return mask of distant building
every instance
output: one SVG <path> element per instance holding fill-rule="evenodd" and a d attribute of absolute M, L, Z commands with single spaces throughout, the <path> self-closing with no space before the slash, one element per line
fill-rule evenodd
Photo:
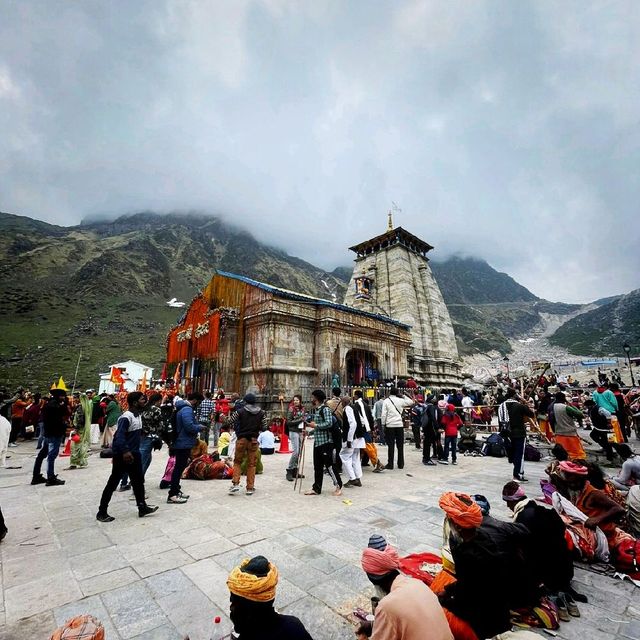
<path fill-rule="evenodd" d="M 135 391 L 144 378 L 146 373 L 146 381 L 149 386 L 153 375 L 153 368 L 143 364 L 130 360 L 110 365 L 108 373 L 100 374 L 100 381 L 98 393 L 113 393 L 119 390 L 120 385 L 111 382 L 111 372 L 114 367 L 120 370 L 124 381 L 123 390 L 128 392 Z"/>

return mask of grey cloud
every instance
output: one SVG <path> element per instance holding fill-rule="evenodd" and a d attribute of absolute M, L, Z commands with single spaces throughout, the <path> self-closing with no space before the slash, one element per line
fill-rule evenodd
<path fill-rule="evenodd" d="M 542 296 L 555 300 L 584 301 L 638 287 L 638 223 L 640 139 L 637 112 L 640 95 L 640 5 L 634 2 L 479 1 L 331 2 L 300 3 L 274 0 L 93 2 L 4 1 L 0 40 L 0 208 L 68 225 L 95 213 L 116 215 L 142 209 L 212 211 L 253 230 L 259 237 L 328 269 L 351 260 L 344 247 L 384 230 L 391 200 L 403 207 L 395 221 L 435 245 L 438 257 L 459 252 L 481 256 Z"/>

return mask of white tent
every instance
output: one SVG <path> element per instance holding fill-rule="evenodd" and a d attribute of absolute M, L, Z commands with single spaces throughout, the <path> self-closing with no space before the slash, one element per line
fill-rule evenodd
<path fill-rule="evenodd" d="M 117 391 L 117 385 L 111 381 L 111 372 L 114 367 L 120 369 L 124 382 L 123 389 L 128 392 L 135 391 L 145 376 L 145 371 L 147 384 L 150 385 L 153 374 L 153 369 L 152 367 L 130 360 L 123 362 L 111 364 L 107 373 L 100 374 L 100 380 L 98 393 L 113 393 Z"/>

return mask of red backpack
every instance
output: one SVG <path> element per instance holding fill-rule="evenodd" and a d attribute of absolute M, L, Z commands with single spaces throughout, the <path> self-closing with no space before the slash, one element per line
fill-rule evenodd
<path fill-rule="evenodd" d="M 635 579 L 640 579 L 640 541 L 629 537 L 621 541 L 615 549 L 614 556 L 615 560 L 614 564 L 617 571 L 624 573 Z"/>

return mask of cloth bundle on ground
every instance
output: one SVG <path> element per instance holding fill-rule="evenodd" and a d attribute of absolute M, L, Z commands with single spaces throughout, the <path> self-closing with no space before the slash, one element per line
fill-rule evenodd
<path fill-rule="evenodd" d="M 68 620 L 51 635 L 50 640 L 105 640 L 105 632 L 102 623 L 90 615 L 80 615 Z"/>
<path fill-rule="evenodd" d="M 609 546 L 605 535 L 600 528 L 588 529 L 583 523 L 589 518 L 567 499 L 556 491 L 552 496 L 552 505 L 565 523 L 576 553 L 581 560 L 588 562 L 598 561 L 609 562 Z M 561 463 L 572 465 L 574 463 Z"/>
<path fill-rule="evenodd" d="M 202 455 L 192 460 L 185 470 L 182 477 L 185 479 L 206 480 L 219 479 L 231 479 L 233 472 L 233 467 L 220 459 L 217 453 L 207 454 Z"/>
<path fill-rule="evenodd" d="M 401 572 L 405 574 L 420 580 L 428 586 L 431 586 L 435 576 L 442 571 L 442 561 L 440 557 L 431 553 L 426 552 L 424 553 L 411 554 L 400 558 L 399 565 Z"/>
<path fill-rule="evenodd" d="M 640 536 L 640 485 L 636 485 L 631 487 L 627 495 L 627 515 L 630 531 L 636 536 Z"/>
<path fill-rule="evenodd" d="M 635 580 L 640 580 L 640 541 L 627 534 L 623 537 L 621 537 L 613 551 L 613 563 L 617 571 L 628 575 Z"/>
<path fill-rule="evenodd" d="M 264 576 L 257 575 L 244 571 L 251 560 L 248 558 L 242 561 L 240 565 L 232 570 L 227 580 L 227 585 L 231 593 L 254 602 L 269 602 L 275 599 L 276 593 L 276 588 L 279 576 L 277 568 L 272 563 L 268 563 L 268 570 Z"/>

